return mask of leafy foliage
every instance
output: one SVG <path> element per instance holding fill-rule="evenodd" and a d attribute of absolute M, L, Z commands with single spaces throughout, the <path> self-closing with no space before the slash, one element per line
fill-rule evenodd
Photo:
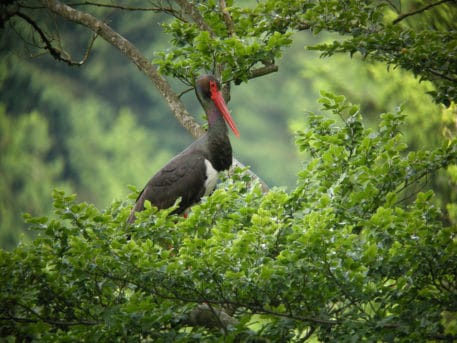
<path fill-rule="evenodd" d="M 365 58 L 382 62 L 411 71 L 422 80 L 428 80 L 434 83 L 436 90 L 429 92 L 435 100 L 448 106 L 457 98 L 456 84 L 457 80 L 456 29 L 455 25 L 442 28 L 436 27 L 412 27 L 406 23 L 400 23 L 402 16 L 392 19 L 395 8 L 388 8 L 386 3 L 374 1 L 363 2 L 350 0 L 346 1 L 322 1 L 303 15 L 309 22 L 314 31 L 326 30 L 349 36 L 347 39 L 334 41 L 330 43 L 315 45 L 312 49 L 321 50 L 324 56 L 329 56 L 339 52 L 348 53 L 352 56 L 357 53 Z M 447 9 L 450 15 L 457 13 L 457 9 L 452 5 Z"/>
<path fill-rule="evenodd" d="M 103 212 L 86 203 L 77 203 L 74 197 L 57 191 L 54 195 L 55 220 L 42 217 L 28 219 L 39 237 L 31 244 L 20 246 L 12 252 L 2 252 L 0 268 L 4 286 L 1 293 L 1 335 L 21 339 L 60 340 L 99 340 L 218 341 L 223 337 L 228 341 L 266 340 L 277 341 L 303 341 L 313 336 L 326 341 L 336 340 L 405 341 L 455 337 L 454 321 L 457 310 L 456 252 L 457 247 L 455 226 L 446 226 L 430 191 L 415 193 L 414 199 L 405 199 L 407 189 L 417 184 L 423 176 L 457 161 L 457 141 L 451 141 L 435 151 L 403 153 L 405 148 L 400 131 L 404 118 L 401 112 L 382 114 L 383 120 L 375 130 L 364 128 L 359 108 L 342 97 L 324 92 L 320 101 L 323 113 L 306 115 L 307 128 L 298 132 L 297 143 L 300 148 L 310 150 L 313 157 L 300 173 L 296 189 L 290 195 L 279 188 L 262 195 L 260 186 L 249 181 L 240 170 L 225 180 L 212 195 L 194 207 L 187 219 L 169 215 L 171 210 L 158 211 L 150 206 L 141 214 L 133 227 L 125 227 L 129 209 L 117 201 Z M 221 323 L 212 315 L 214 325 L 205 328 L 194 316 L 195 309 L 205 303 L 211 315 L 223 309 L 233 319 Z"/>
<path fill-rule="evenodd" d="M 435 24 L 431 18 L 426 19 L 433 25 L 416 25 L 414 20 L 409 20 L 393 3 L 374 1 L 337 0 L 327 1 L 305 1 L 301 0 L 287 1 L 268 0 L 259 3 L 253 7 L 242 7 L 229 0 L 227 8 L 222 8 L 215 1 L 199 2 L 197 6 L 204 26 L 199 21 L 189 22 L 179 19 L 165 25 L 166 31 L 172 35 L 173 48 L 159 54 L 159 58 L 155 60 L 163 73 L 177 77 L 190 84 L 201 70 L 215 70 L 217 66 L 221 66 L 222 80 L 247 81 L 254 67 L 273 65 L 283 49 L 291 44 L 290 35 L 292 31 L 308 29 L 317 34 L 323 31 L 338 33 L 343 37 L 332 42 L 310 46 L 310 50 L 320 50 L 323 56 L 330 56 L 337 53 L 348 53 L 352 56 L 357 53 L 367 59 L 384 62 L 389 66 L 400 67 L 411 72 L 422 80 L 428 80 L 434 83 L 437 89 L 430 92 L 435 101 L 449 106 L 457 97 L 456 85 L 457 81 L 456 30 L 452 17 L 457 11 L 453 5 L 446 6 L 444 11 L 449 11 L 441 24 Z"/>
<path fill-rule="evenodd" d="M 248 80 L 251 69 L 260 65 L 273 65 L 276 58 L 281 57 L 281 50 L 291 44 L 290 33 L 286 33 L 286 27 L 279 29 L 276 22 L 271 19 L 272 13 L 260 17 L 258 11 L 234 6 L 224 12 L 215 1 L 198 3 L 198 10 L 205 25 L 198 22 L 191 23 L 180 20 L 176 20 L 169 24 L 164 24 L 165 31 L 173 36 L 171 41 L 175 47 L 164 52 L 158 53 L 158 57 L 154 62 L 158 64 L 161 72 L 182 80 L 191 85 L 203 70 L 216 72 L 216 66 L 223 66 L 221 78 L 225 81 L 234 79 L 237 83 Z M 232 1 L 228 1 L 229 6 Z"/>

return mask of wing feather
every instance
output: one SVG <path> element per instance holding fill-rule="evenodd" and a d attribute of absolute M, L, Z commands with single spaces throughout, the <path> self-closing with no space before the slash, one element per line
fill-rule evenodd
<path fill-rule="evenodd" d="M 178 214 L 184 212 L 189 207 L 200 200 L 205 192 L 206 171 L 205 158 L 201 152 L 193 150 L 189 151 L 188 150 L 178 155 L 174 158 L 150 179 L 138 197 L 136 203 L 127 222 L 133 222 L 135 219 L 135 212 L 142 211 L 146 200 L 148 200 L 155 206 L 160 209 L 169 208 L 175 203 L 177 199 L 181 198 L 179 206 L 174 212 Z"/>

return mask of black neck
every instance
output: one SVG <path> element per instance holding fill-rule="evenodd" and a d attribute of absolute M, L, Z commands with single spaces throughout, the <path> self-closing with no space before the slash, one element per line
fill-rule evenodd
<path fill-rule="evenodd" d="M 216 170 L 220 171 L 228 169 L 232 163 L 232 150 L 228 134 L 227 126 L 220 112 L 214 104 L 207 109 L 208 124 L 209 126 L 207 135 L 208 139 L 208 151 L 210 155 L 210 160 Z"/>

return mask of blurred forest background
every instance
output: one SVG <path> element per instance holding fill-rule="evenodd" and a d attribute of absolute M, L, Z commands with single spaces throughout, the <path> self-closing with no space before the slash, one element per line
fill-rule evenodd
<path fill-rule="evenodd" d="M 161 97 L 147 78 L 121 54 L 102 39 L 97 39 L 86 63 L 80 67 L 71 67 L 55 61 L 50 55 L 30 56 L 28 43 L 22 40 L 14 26 L 7 25 L 0 32 L 0 246 L 11 250 L 17 244 L 22 234 L 29 235 L 21 215 L 26 211 L 34 216 L 50 215 L 52 189 L 57 188 L 78 194 L 78 200 L 93 203 L 102 209 L 115 199 L 128 200 L 129 184 L 139 188 L 171 157 L 190 143 L 193 139 L 177 122 Z M 352 103 L 359 103 L 368 126 L 377 123 L 379 114 L 402 106 L 408 119 L 404 133 L 411 149 L 429 149 L 440 145 L 453 120 L 453 111 L 435 103 L 425 92 L 433 90 L 431 83 L 420 82 L 411 73 L 397 69 L 386 69 L 386 64 L 368 63 L 359 58 L 340 55 L 320 59 L 319 52 L 308 50 L 308 46 L 334 39 L 328 34 L 314 35 L 308 32 L 294 33 L 293 42 L 278 62 L 279 72 L 232 87 L 230 109 L 241 134 L 241 139 L 231 138 L 235 157 L 248 166 L 271 186 L 294 188 L 296 176 L 307 154 L 300 154 L 294 144 L 294 132 L 301 127 L 306 111 L 318 111 L 317 99 L 321 89 L 345 95 Z M 159 24 L 170 19 L 160 14 L 102 9 L 106 20 L 153 61 L 158 51 L 166 51 L 170 39 Z M 89 35 L 85 29 L 61 22 L 60 31 L 75 59 L 85 50 Z M 452 13 L 441 7 L 411 20 L 411 25 L 418 25 L 425 20 L 430 25 L 454 26 Z M 428 181 L 444 204 L 455 200 L 455 190 L 444 175 L 431 176 Z M 189 110 L 203 123 L 203 113 L 193 92 L 187 92 L 182 98 Z M 185 86 L 176 81 L 174 85 L 177 92 L 185 90 Z"/>

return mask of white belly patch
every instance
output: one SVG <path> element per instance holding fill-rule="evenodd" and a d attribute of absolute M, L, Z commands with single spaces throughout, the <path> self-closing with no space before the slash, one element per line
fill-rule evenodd
<path fill-rule="evenodd" d="M 205 158 L 206 174 L 206 179 L 204 185 L 205 187 L 205 191 L 204 196 L 208 196 L 214 189 L 216 185 L 218 177 L 218 173 L 212 165 L 210 161 L 206 159 Z"/>

